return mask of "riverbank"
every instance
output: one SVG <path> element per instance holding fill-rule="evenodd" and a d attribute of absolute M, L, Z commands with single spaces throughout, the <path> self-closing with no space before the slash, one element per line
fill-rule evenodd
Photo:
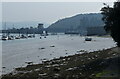
<path fill-rule="evenodd" d="M 25 67 L 17 68 L 16 67 L 15 71 L 14 71 L 9 74 L 3 75 L 2 79 L 28 79 L 26 78 L 33 79 L 79 79 L 77 78 L 83 79 L 87 79 L 89 78 L 94 79 L 98 78 L 105 79 L 118 79 L 118 78 L 120 74 L 120 67 L 119 69 L 120 63 L 120 53 L 118 48 L 117 47 L 113 47 L 115 48 L 112 48 L 100 51 L 88 52 L 84 51 L 84 53 L 82 54 L 77 54 L 69 56 L 62 57 L 48 61 L 43 61 L 42 64 L 30 64 Z"/>

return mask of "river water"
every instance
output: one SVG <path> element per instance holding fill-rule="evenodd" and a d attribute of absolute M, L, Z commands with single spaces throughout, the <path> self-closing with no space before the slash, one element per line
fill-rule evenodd
<path fill-rule="evenodd" d="M 2 73 L 5 74 L 11 72 L 15 68 L 25 66 L 28 64 L 25 62 L 33 62 L 34 64 L 39 63 L 41 63 L 43 59 L 45 60 L 49 60 L 55 58 L 59 58 L 57 57 L 64 56 L 73 55 L 77 53 L 81 53 L 83 52 L 78 52 L 76 51 L 82 50 L 91 51 L 95 51 L 110 48 L 115 46 L 115 44 L 112 39 L 113 38 L 106 38 L 96 37 L 92 37 L 93 40 L 91 41 L 86 42 L 84 41 L 85 37 L 78 36 L 62 35 L 50 35 L 45 38 L 43 36 L 41 40 L 39 37 L 39 34 L 38 36 L 34 38 L 24 39 L 19 39 L 6 41 L 0 41 L 1 42 L 2 42 Z"/>

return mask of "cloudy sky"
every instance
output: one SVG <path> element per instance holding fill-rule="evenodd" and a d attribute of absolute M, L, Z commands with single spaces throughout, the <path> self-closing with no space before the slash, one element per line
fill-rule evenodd
<path fill-rule="evenodd" d="M 25 21 L 36 21 L 50 23 L 50 24 L 58 20 L 59 19 L 67 17 L 73 16 L 77 14 L 86 13 L 96 13 L 100 12 L 101 7 L 103 7 L 103 2 L 2 2 L 2 21 L 16 22 Z M 108 2 L 110 3 L 106 3 L 109 4 L 111 7 L 113 4 L 112 2 Z"/>

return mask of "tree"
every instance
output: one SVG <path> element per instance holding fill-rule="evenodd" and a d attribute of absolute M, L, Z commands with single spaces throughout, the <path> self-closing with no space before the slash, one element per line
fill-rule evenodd
<path fill-rule="evenodd" d="M 103 16 L 102 20 L 104 21 L 105 25 L 106 26 L 104 26 L 106 31 L 110 33 L 115 42 L 117 42 L 118 47 L 120 47 L 120 2 L 118 1 L 119 2 L 114 2 L 114 6 L 112 7 L 108 7 L 110 6 L 104 3 L 105 7 L 104 7 L 101 9 L 102 13 L 100 13 L 104 15 Z"/>

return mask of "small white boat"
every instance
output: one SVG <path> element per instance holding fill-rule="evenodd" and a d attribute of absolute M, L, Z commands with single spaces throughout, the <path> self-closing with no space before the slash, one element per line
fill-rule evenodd
<path fill-rule="evenodd" d="M 28 38 L 34 38 L 36 36 L 34 35 L 28 35 Z"/>
<path fill-rule="evenodd" d="M 14 36 L 8 36 L 8 40 L 14 40 Z"/>
<path fill-rule="evenodd" d="M 0 39 L 4 40 L 8 40 L 8 36 L 2 36 L 2 38 Z"/>
<path fill-rule="evenodd" d="M 20 39 L 21 38 L 29 38 L 25 35 L 21 35 Z"/>
<path fill-rule="evenodd" d="M 15 39 L 20 39 L 20 36 L 16 36 Z"/>

